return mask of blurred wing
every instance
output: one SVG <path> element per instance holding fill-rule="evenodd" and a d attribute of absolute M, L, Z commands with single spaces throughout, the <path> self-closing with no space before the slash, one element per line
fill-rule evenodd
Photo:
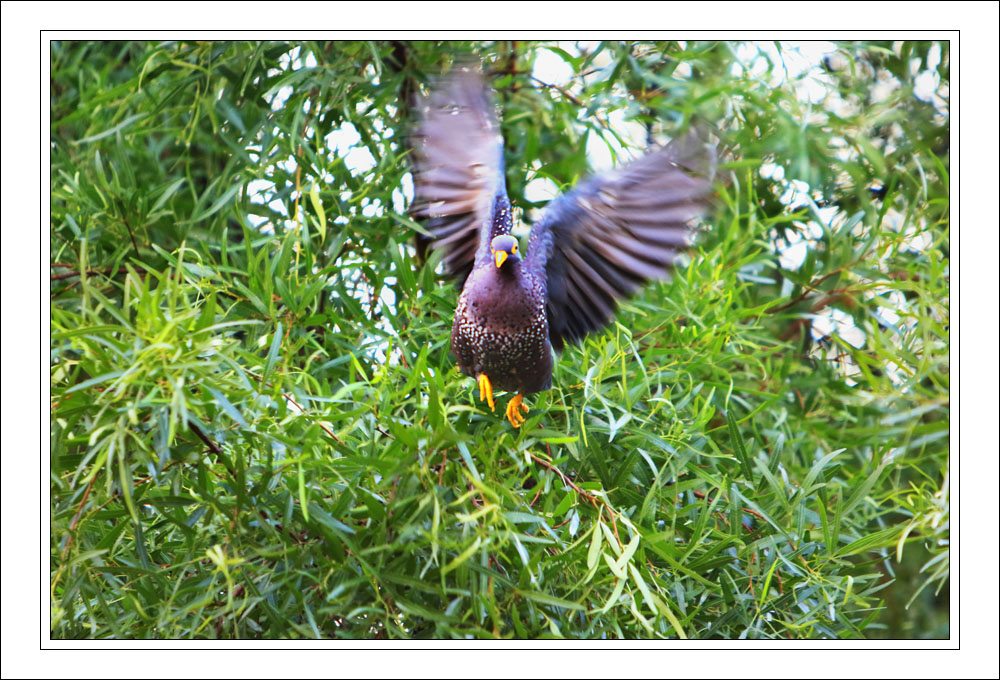
<path fill-rule="evenodd" d="M 619 300 L 631 295 L 648 280 L 666 277 L 679 252 L 689 244 L 692 221 L 705 212 L 712 189 L 716 153 L 692 133 L 617 170 L 590 178 L 552 203 L 532 230 L 526 264 L 539 274 L 544 274 L 547 285 L 550 342 L 556 350 L 610 323 Z"/>
<path fill-rule="evenodd" d="M 430 96 L 420 103 L 421 119 L 413 137 L 415 163 L 413 216 L 425 220 L 425 227 L 433 234 L 432 248 L 445 250 L 444 261 L 447 273 L 458 278 L 461 286 L 472 268 L 479 250 L 488 250 L 488 230 L 497 186 L 502 180 L 502 141 L 493 106 L 488 96 L 479 71 L 470 67 L 461 67 L 438 83 Z"/>

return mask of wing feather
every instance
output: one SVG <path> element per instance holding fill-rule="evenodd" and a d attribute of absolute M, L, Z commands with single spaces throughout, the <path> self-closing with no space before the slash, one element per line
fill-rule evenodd
<path fill-rule="evenodd" d="M 414 157 L 414 201 L 410 211 L 414 217 L 425 221 L 425 227 L 434 236 L 431 247 L 443 250 L 446 273 L 457 278 L 460 287 L 479 256 L 488 251 L 488 239 L 497 193 L 503 186 L 502 140 L 494 109 L 478 69 L 470 66 L 461 66 L 437 83 L 430 95 L 418 104 L 421 117 L 412 138 Z"/>
<path fill-rule="evenodd" d="M 526 265 L 546 276 L 550 340 L 556 349 L 604 327 L 614 315 L 618 301 L 634 293 L 644 282 L 666 277 L 679 252 L 690 242 L 693 221 L 706 211 L 712 188 L 716 153 L 691 133 L 617 170 L 587 180 L 552 203 L 532 230 Z"/>

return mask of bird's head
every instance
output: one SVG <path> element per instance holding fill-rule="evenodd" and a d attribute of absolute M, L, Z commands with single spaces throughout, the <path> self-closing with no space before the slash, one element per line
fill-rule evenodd
<path fill-rule="evenodd" d="M 491 250 L 496 266 L 498 269 L 509 259 L 516 262 L 520 260 L 518 240 L 510 235 L 500 235 L 493 238 L 491 242 Z"/>

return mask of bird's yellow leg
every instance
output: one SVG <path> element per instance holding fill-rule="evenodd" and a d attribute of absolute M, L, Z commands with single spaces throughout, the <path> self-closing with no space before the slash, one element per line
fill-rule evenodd
<path fill-rule="evenodd" d="M 485 400 L 490 405 L 491 411 L 495 411 L 495 407 L 492 392 L 492 387 L 490 381 L 486 375 L 487 374 L 480 374 L 477 379 L 480 392 L 480 400 Z"/>
<path fill-rule="evenodd" d="M 520 409 L 526 413 L 530 410 L 528 406 L 523 403 L 523 395 L 519 393 L 508 402 L 506 410 L 506 416 L 513 427 L 518 428 L 526 419 L 522 416 L 519 410 Z"/>

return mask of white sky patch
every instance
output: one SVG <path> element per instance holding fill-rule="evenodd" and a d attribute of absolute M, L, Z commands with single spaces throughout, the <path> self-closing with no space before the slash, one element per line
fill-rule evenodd
<path fill-rule="evenodd" d="M 940 43 L 934 42 L 928 51 L 926 65 L 928 69 L 937 69 L 941 62 L 941 48 Z"/>
<path fill-rule="evenodd" d="M 341 156 L 345 155 L 352 147 L 361 141 L 361 137 L 353 124 L 349 122 L 345 122 L 338 128 L 332 131 L 325 137 L 325 141 L 328 148 Z"/>
<path fill-rule="evenodd" d="M 367 198 L 362 200 L 362 215 L 367 218 L 380 217 L 384 214 L 384 210 L 381 201 L 377 199 L 368 200 Z"/>
<path fill-rule="evenodd" d="M 396 296 L 392 287 L 397 283 L 396 277 L 386 277 L 380 295 L 380 302 L 387 307 L 392 315 L 396 315 Z M 388 323 L 386 328 L 390 328 Z"/>
<path fill-rule="evenodd" d="M 545 203 L 540 207 L 531 207 L 530 212 L 532 223 L 537 222 L 548 203 L 560 194 L 560 190 L 558 184 L 548 177 L 536 175 L 525 184 L 524 195 L 525 199 L 533 203 Z M 526 232 L 518 219 L 515 223 L 514 234 L 520 236 L 522 231 Z M 515 217 L 520 217 L 517 213 L 515 208 Z"/>
<path fill-rule="evenodd" d="M 609 169 L 615 167 L 614 158 L 614 153 L 612 150 L 616 145 L 620 150 L 620 146 L 615 139 L 608 140 L 603 136 L 594 131 L 587 132 L 586 143 L 586 154 L 591 168 L 596 172 Z"/>
<path fill-rule="evenodd" d="M 900 81 L 886 69 L 880 69 L 876 75 L 876 81 L 870 89 L 870 95 L 873 102 L 880 103 L 888 100 L 892 93 L 900 87 Z"/>
<path fill-rule="evenodd" d="M 368 148 L 364 146 L 354 146 L 344 157 L 345 167 L 355 176 L 366 173 L 376 167 L 377 163 L 376 159 Z"/>
<path fill-rule="evenodd" d="M 852 347 L 860 348 L 865 344 L 866 334 L 855 325 L 851 316 L 836 308 L 827 308 L 812 316 L 811 335 L 815 343 L 809 353 L 813 358 L 834 362 L 848 385 L 853 386 L 858 383 L 850 377 L 861 372 L 860 368 L 848 352 L 844 351 L 833 343 L 823 344 L 819 342 L 835 335 Z"/>
<path fill-rule="evenodd" d="M 281 69 L 286 71 L 290 69 L 295 70 L 301 67 L 301 64 L 298 59 L 301 50 L 301 46 L 296 46 L 279 57 L 279 65 Z"/>
<path fill-rule="evenodd" d="M 562 57 L 548 49 L 542 48 L 537 51 L 532 72 L 535 77 L 546 83 L 560 85 L 571 78 L 574 74 L 572 66 L 564 61 Z M 567 49 L 562 44 L 560 48 Z"/>
<path fill-rule="evenodd" d="M 245 190 L 250 199 L 251 203 L 266 205 L 276 212 L 284 216 L 288 215 L 287 209 L 283 201 L 273 198 L 274 192 L 274 183 L 265 179 L 254 179 L 249 182 Z M 266 217 L 253 214 L 247 214 L 247 219 L 251 225 L 265 233 L 273 233 L 273 226 Z"/>
<path fill-rule="evenodd" d="M 856 326 L 852 317 L 839 309 L 831 307 L 811 316 L 813 320 L 811 331 L 813 339 L 817 341 L 835 334 L 854 348 L 861 348 L 865 343 L 865 333 Z"/>
<path fill-rule="evenodd" d="M 641 150 L 646 148 L 646 127 L 636 120 L 627 120 L 625 109 L 616 109 L 607 114 L 607 124 L 627 143 L 623 145 L 610 131 L 602 129 L 598 132 L 591 131 L 587 137 L 587 158 L 592 169 L 596 172 L 604 171 L 621 165 L 641 155 Z"/>
<path fill-rule="evenodd" d="M 792 224 L 797 228 L 784 228 L 782 232 L 774 230 L 772 234 L 775 249 L 779 257 L 779 264 L 785 269 L 792 271 L 798 270 L 804 262 L 810 248 L 814 248 L 823 234 L 823 229 L 821 225 L 813 221 L 806 223 L 797 221 Z M 778 233 L 783 233 L 783 236 L 777 236 Z"/>
<path fill-rule="evenodd" d="M 560 192 L 559 186 L 553 180 L 548 177 L 542 176 L 536 176 L 526 184 L 524 191 L 524 195 L 527 200 L 534 203 L 548 202 L 558 196 Z"/>
<path fill-rule="evenodd" d="M 867 300 L 873 301 L 873 315 L 881 324 L 897 331 L 897 333 L 891 336 L 895 344 L 901 344 L 901 334 L 910 330 L 916 325 L 916 319 L 910 314 L 910 307 L 902 291 L 896 290 L 883 285 L 864 290 L 864 295 Z"/>
<path fill-rule="evenodd" d="M 646 148 L 646 130 L 641 123 L 626 119 L 626 112 L 621 108 L 607 113 L 606 123 L 626 141 L 626 145 L 622 145 L 609 130 L 603 129 L 598 135 L 592 132 L 587 135 L 586 152 L 590 168 L 596 172 L 611 169 L 641 154 L 628 151 L 628 148 L 642 149 Z M 544 48 L 537 52 L 532 72 L 533 76 L 543 83 L 559 86 L 573 94 L 581 93 L 585 85 L 606 76 L 604 69 L 612 65 L 613 61 L 610 50 L 603 50 L 593 58 L 590 67 L 594 72 L 584 77 L 574 77 L 573 68 L 556 53 Z M 600 41 L 559 41 L 556 46 L 574 57 L 597 51 Z M 626 95 L 623 91 L 616 94 Z"/>
<path fill-rule="evenodd" d="M 940 75 L 937 70 L 941 63 L 941 48 L 940 43 L 934 42 L 928 51 L 926 58 L 926 70 L 920 71 L 920 65 L 919 59 L 915 59 L 916 64 L 911 63 L 911 68 L 915 74 L 913 89 L 914 96 L 923 101 L 932 103 L 940 116 L 945 120 L 949 115 L 949 86 L 942 83 Z"/>
<path fill-rule="evenodd" d="M 270 107 L 272 111 L 278 111 L 284 108 L 285 104 L 295 90 L 292 87 L 287 85 L 280 87 L 273 97 L 270 103 Z"/>
<path fill-rule="evenodd" d="M 412 173 L 407 172 L 401 178 L 399 186 L 393 190 L 392 195 L 393 207 L 393 211 L 400 214 L 404 213 L 407 205 L 412 203 L 414 195 L 414 189 Z"/>
<path fill-rule="evenodd" d="M 353 176 L 366 173 L 376 167 L 377 162 L 370 150 L 366 146 L 360 145 L 361 137 L 353 123 L 345 122 L 337 129 L 332 131 L 326 136 L 325 141 L 328 148 L 344 160 L 345 166 Z"/>
<path fill-rule="evenodd" d="M 797 228 L 776 229 L 772 231 L 772 242 L 781 267 L 790 271 L 797 271 L 803 264 L 808 254 L 809 249 L 817 246 L 824 233 L 824 229 L 829 229 L 842 222 L 846 218 L 836 206 L 817 207 L 808 183 L 795 179 L 785 180 L 785 168 L 772 162 L 766 162 L 758 169 L 761 177 L 774 181 L 781 192 L 779 199 L 783 204 L 797 209 L 806 205 L 811 206 L 813 219 L 805 222 L 797 221 L 792 224 Z"/>
<path fill-rule="evenodd" d="M 761 165 L 759 171 L 762 178 L 768 179 L 772 179 L 778 182 L 782 181 L 785 175 L 785 171 L 784 167 L 773 163 L 768 162 Z"/>
<path fill-rule="evenodd" d="M 803 102 L 818 103 L 824 100 L 831 90 L 834 81 L 821 65 L 824 56 L 836 50 L 836 45 L 827 41 L 751 41 L 736 45 L 735 53 L 738 61 L 732 65 L 732 73 L 738 76 L 742 75 L 765 80 L 771 88 L 787 83 L 794 87 L 798 99 Z"/>
<path fill-rule="evenodd" d="M 796 234 L 797 240 L 780 249 L 779 254 L 779 262 L 782 268 L 792 271 L 798 270 L 803 264 L 808 253 L 808 244 L 804 241 Z"/>
<path fill-rule="evenodd" d="M 295 173 L 298 167 L 297 163 L 294 156 L 288 156 L 287 158 L 276 162 L 276 164 L 279 168 L 291 175 Z"/>
<path fill-rule="evenodd" d="M 610 50 L 603 50 L 591 60 L 588 70 L 594 69 L 592 73 L 582 76 L 576 76 L 572 66 L 556 53 L 548 49 L 542 48 L 536 54 L 532 74 L 536 78 L 548 84 L 560 86 L 574 94 L 580 93 L 584 86 L 603 76 L 603 70 L 612 64 L 613 60 Z M 602 41 L 590 40 L 588 41 L 558 41 L 554 45 L 575 58 L 582 55 L 596 52 Z"/>
<path fill-rule="evenodd" d="M 845 383 L 849 386 L 856 386 L 858 382 L 851 377 L 861 373 L 861 369 L 850 354 L 836 347 L 828 347 L 817 343 L 813 345 L 808 355 L 814 359 L 826 361 L 835 364 L 837 370 L 844 378 Z"/>
<path fill-rule="evenodd" d="M 785 205 L 797 206 L 808 203 L 811 199 L 810 194 L 810 188 L 807 182 L 795 179 L 787 181 L 785 190 L 778 200 Z"/>
<path fill-rule="evenodd" d="M 600 45 L 602 41 L 594 40 L 584 40 L 582 41 L 560 41 L 559 46 L 574 56 L 578 56 L 583 53 L 592 53 L 596 51 Z M 595 58 L 595 66 L 602 68 L 610 64 L 610 56 L 606 51 Z"/>
<path fill-rule="evenodd" d="M 922 252 L 932 245 L 933 241 L 931 235 L 925 228 L 923 224 L 914 224 L 906 219 L 908 217 L 893 207 L 886 211 L 883 220 L 883 226 L 898 233 L 902 233 L 904 237 L 899 247 L 901 252 L 910 251 L 917 253 Z"/>
<path fill-rule="evenodd" d="M 261 147 L 257 144 L 250 144 L 245 149 L 247 153 L 249 158 L 256 163 L 260 160 Z"/>
<path fill-rule="evenodd" d="M 940 77 L 937 71 L 926 70 L 918 74 L 914 81 L 914 93 L 917 98 L 923 101 L 932 101 L 940 83 Z"/>

